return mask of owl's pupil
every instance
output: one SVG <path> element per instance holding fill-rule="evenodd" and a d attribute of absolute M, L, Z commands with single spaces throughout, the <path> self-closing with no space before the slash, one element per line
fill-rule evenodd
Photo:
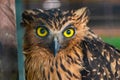
<path fill-rule="evenodd" d="M 40 31 L 42 34 L 46 32 L 44 31 L 46 30 L 42 29 Z"/>
<path fill-rule="evenodd" d="M 70 34 L 71 33 L 70 30 L 67 30 L 67 34 Z"/>

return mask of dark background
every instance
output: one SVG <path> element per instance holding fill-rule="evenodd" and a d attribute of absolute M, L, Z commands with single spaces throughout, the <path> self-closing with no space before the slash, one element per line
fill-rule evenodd
<path fill-rule="evenodd" d="M 78 9 L 82 7 L 88 7 L 88 8 L 90 11 L 90 21 L 89 23 L 91 27 L 118 27 L 119 29 L 120 21 L 120 0 L 59 0 L 61 5 L 60 9 L 66 10 L 73 9 Z M 46 1 L 49 5 L 50 2 L 54 4 L 58 2 L 58 0 L 33 0 L 35 1 L 31 0 L 23 0 L 24 2 L 24 9 L 28 9 L 39 8 L 45 9 L 44 8 L 43 6 Z"/>

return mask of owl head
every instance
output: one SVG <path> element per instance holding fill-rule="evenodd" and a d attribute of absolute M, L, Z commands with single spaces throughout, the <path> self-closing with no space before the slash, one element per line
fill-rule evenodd
<path fill-rule="evenodd" d="M 84 7 L 77 10 L 63 11 L 59 9 L 44 10 L 38 9 L 27 10 L 23 12 L 22 17 L 22 27 L 23 25 L 25 29 L 24 44 L 24 50 L 29 50 L 34 47 L 43 48 L 52 53 L 52 55 L 56 56 L 61 50 L 68 50 L 72 48 L 74 46 L 79 45 L 80 41 L 85 38 L 83 37 L 85 36 L 88 29 L 87 25 L 88 19 L 88 14 L 87 16 L 88 10 L 86 7 Z"/>

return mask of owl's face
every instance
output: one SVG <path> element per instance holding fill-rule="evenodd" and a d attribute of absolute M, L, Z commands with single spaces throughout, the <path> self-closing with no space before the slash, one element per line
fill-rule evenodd
<path fill-rule="evenodd" d="M 54 56 L 61 51 L 61 50 L 66 49 L 69 47 L 69 49 L 77 44 L 79 44 L 80 40 L 82 40 L 85 34 L 86 30 L 88 30 L 88 28 L 86 28 L 86 25 L 88 21 L 88 16 L 86 14 L 87 9 L 85 8 L 81 8 L 81 9 L 74 11 L 62 11 L 58 9 L 46 10 L 45 11 L 40 9 L 28 10 L 23 13 L 22 18 L 23 16 L 23 21 L 22 23 L 25 28 L 25 45 L 27 46 L 27 50 L 28 49 L 36 46 L 40 48 L 44 48 L 53 53 Z"/>
<path fill-rule="evenodd" d="M 46 47 L 51 50 L 54 54 L 55 56 L 57 52 L 61 49 L 66 48 L 64 47 L 68 46 L 69 41 L 73 39 L 76 33 L 76 27 L 75 29 L 74 25 L 70 24 L 68 25 L 64 25 L 66 26 L 60 29 L 54 28 L 56 29 L 52 29 L 51 26 L 44 24 L 42 25 L 37 26 L 35 30 L 35 34 L 38 39 L 38 43 L 40 44 L 44 44 L 44 47 Z"/>

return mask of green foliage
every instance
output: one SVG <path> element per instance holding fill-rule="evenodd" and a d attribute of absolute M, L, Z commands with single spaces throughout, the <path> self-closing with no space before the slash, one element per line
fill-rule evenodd
<path fill-rule="evenodd" d="M 114 46 L 119 49 L 120 49 L 120 37 L 103 37 L 101 38 L 105 41 L 103 42 L 106 42 Z"/>

